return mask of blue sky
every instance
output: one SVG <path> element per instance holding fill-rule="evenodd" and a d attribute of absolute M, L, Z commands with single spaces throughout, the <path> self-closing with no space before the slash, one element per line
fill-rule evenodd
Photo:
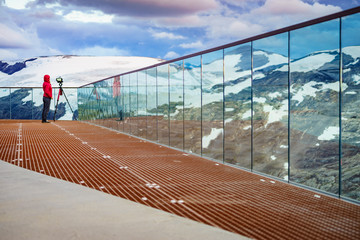
<path fill-rule="evenodd" d="M 10 61 L 26 59 L 41 56 L 64 55 L 123 56 L 141 56 L 165 59 L 171 59 L 232 42 L 315 18 L 359 6 L 360 0 L 227 0 L 57 0 L 0 0 L 0 60 Z"/>

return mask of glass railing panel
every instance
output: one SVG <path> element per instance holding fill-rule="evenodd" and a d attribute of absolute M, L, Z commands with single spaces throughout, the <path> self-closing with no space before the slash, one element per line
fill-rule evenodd
<path fill-rule="evenodd" d="M 288 33 L 281 34 L 261 39 L 253 42 L 253 137 L 253 170 L 288 180 L 288 94 Z"/>
<path fill-rule="evenodd" d="M 290 69 L 291 73 L 290 77 L 291 81 L 290 90 L 290 109 L 291 113 L 290 120 L 290 180 L 294 182 L 336 194 L 338 194 L 339 186 L 339 88 L 339 19 L 338 19 L 295 30 L 290 32 L 290 54 L 291 60 Z"/>
<path fill-rule="evenodd" d="M 113 101 L 111 106 L 112 108 L 111 125 L 110 127 L 116 130 L 122 130 L 123 118 L 122 100 L 122 96 L 121 91 L 122 91 L 121 87 L 121 83 L 120 76 L 115 76 L 112 81 L 112 95 L 113 97 L 112 101 Z"/>
<path fill-rule="evenodd" d="M 342 19 L 342 64 L 343 67 L 342 76 L 343 81 L 342 86 L 342 95 L 341 130 L 342 128 L 341 137 L 342 160 L 341 171 L 341 185 L 342 195 L 360 201 L 360 179 L 359 175 L 360 171 L 360 163 L 359 165 L 360 154 L 360 74 L 359 70 L 360 66 L 360 33 L 359 29 L 360 23 L 360 13 L 349 16 Z"/>
<path fill-rule="evenodd" d="M 157 72 L 156 68 L 146 69 L 146 78 L 147 86 L 146 90 L 147 114 L 147 139 L 154 141 L 157 141 L 157 87 L 157 80 L 156 78 Z"/>
<path fill-rule="evenodd" d="M 56 120 L 76 120 L 78 116 L 78 104 L 77 89 L 75 88 L 63 88 L 63 91 L 59 98 L 59 101 L 57 101 L 59 94 L 59 88 L 55 87 L 54 90 L 53 98 L 51 104 L 51 112 L 48 119 L 53 120 L 55 112 L 52 112 L 56 110 L 56 116 Z M 39 89 L 34 89 L 34 106 L 38 106 L 39 103 L 38 100 L 40 94 Z M 38 110 L 35 114 L 39 114 Z M 58 105 L 57 109 L 56 109 L 56 105 Z M 41 90 L 40 89 L 42 95 L 42 88 Z M 51 113 L 51 118 L 50 116 Z"/>
<path fill-rule="evenodd" d="M 32 119 L 32 109 L 33 105 L 32 98 L 33 100 L 32 92 L 32 88 L 11 88 L 10 100 L 11 102 L 11 119 Z"/>
<path fill-rule="evenodd" d="M 97 117 L 99 113 L 98 112 L 97 104 L 99 100 L 97 96 L 97 92 L 95 87 L 92 84 L 85 87 L 81 88 L 78 89 L 78 100 L 79 116 L 79 120 L 88 121 L 93 122 Z"/>
<path fill-rule="evenodd" d="M 129 133 L 130 133 L 131 129 L 130 124 L 131 120 L 130 118 L 131 114 L 130 101 L 130 75 L 128 74 L 123 76 L 123 81 L 124 83 L 122 88 L 124 92 L 124 101 L 123 105 L 124 113 L 124 132 Z"/>
<path fill-rule="evenodd" d="M 223 161 L 223 113 L 224 109 L 223 104 L 223 98 L 224 94 L 223 89 L 223 50 L 212 52 L 202 55 L 202 155 L 219 160 Z"/>
<path fill-rule="evenodd" d="M 224 161 L 228 163 L 250 169 L 251 167 L 251 44 L 249 43 L 244 44 L 224 49 L 224 103 L 225 107 L 224 112 Z"/>
<path fill-rule="evenodd" d="M 138 136 L 139 133 L 137 132 L 139 131 L 138 124 L 138 118 L 137 120 L 138 114 L 138 73 L 136 72 L 130 74 L 130 118 L 131 116 L 130 125 L 130 133 L 136 136 Z"/>
<path fill-rule="evenodd" d="M 184 131 L 183 124 L 184 104 L 183 97 L 184 93 L 183 88 L 184 90 L 183 73 L 183 60 L 178 62 L 172 63 L 169 66 L 169 74 L 170 78 L 169 82 L 170 110 L 170 146 L 180 149 L 183 149 Z"/>
<path fill-rule="evenodd" d="M 10 88 L 0 88 L 0 119 L 11 119 L 11 107 L 10 90 L 11 92 Z"/>
<path fill-rule="evenodd" d="M 147 99 L 146 92 L 147 92 L 146 79 L 146 71 L 139 71 L 138 74 L 138 115 L 137 120 L 138 132 L 138 136 L 143 138 L 147 138 L 147 107 L 146 103 Z"/>
<path fill-rule="evenodd" d="M 42 119 L 43 101 L 43 95 L 44 93 L 42 88 L 33 88 L 33 95 L 32 99 L 33 103 L 32 115 L 32 119 L 36 119 L 40 120 Z M 54 99 L 52 99 L 51 102 L 50 107 L 51 111 L 50 111 L 48 116 L 48 120 L 53 120 L 53 116 L 54 112 L 53 113 L 54 107 Z M 55 92 L 54 90 L 53 92 Z"/>
<path fill-rule="evenodd" d="M 191 153 L 201 154 L 201 56 L 195 56 L 195 57 L 184 59 L 184 150 Z"/>
<path fill-rule="evenodd" d="M 169 66 L 170 65 L 166 64 L 157 67 L 157 97 L 158 101 L 157 105 L 158 127 L 158 141 L 163 144 L 169 145 L 169 70 Z"/>

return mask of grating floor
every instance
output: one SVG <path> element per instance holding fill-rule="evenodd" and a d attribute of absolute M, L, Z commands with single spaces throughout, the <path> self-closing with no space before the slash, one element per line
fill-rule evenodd
<path fill-rule="evenodd" d="M 88 187 L 123 198 L 233 232 L 255 239 L 360 239 L 360 206 L 271 179 L 185 153 L 110 130 L 80 122 L 60 121 L 44 124 L 39 121 L 0 120 L 0 159 L 21 167 Z"/>

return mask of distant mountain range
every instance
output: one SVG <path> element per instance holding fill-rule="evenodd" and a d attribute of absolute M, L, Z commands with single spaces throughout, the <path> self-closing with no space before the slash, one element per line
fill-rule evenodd
<path fill-rule="evenodd" d="M 112 76 L 144 67 L 153 65 L 162 62 L 163 60 L 154 58 L 142 57 L 124 57 L 120 56 L 106 57 L 80 56 L 57 56 L 33 58 L 22 61 L 11 63 L 0 61 L 0 87 L 42 87 L 43 77 L 46 74 L 50 75 L 52 83 L 56 79 L 54 78 L 61 76 L 64 80 L 64 87 L 76 87 Z"/>

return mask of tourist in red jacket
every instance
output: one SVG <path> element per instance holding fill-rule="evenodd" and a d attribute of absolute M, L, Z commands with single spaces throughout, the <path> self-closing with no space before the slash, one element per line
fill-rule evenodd
<path fill-rule="evenodd" d="M 53 100 L 52 93 L 52 87 L 50 81 L 50 76 L 48 75 L 44 75 L 43 90 L 44 91 L 43 98 L 43 104 L 42 119 L 42 123 L 49 123 L 49 121 L 47 121 L 47 117 L 50 109 L 50 103 L 52 98 Z"/>

